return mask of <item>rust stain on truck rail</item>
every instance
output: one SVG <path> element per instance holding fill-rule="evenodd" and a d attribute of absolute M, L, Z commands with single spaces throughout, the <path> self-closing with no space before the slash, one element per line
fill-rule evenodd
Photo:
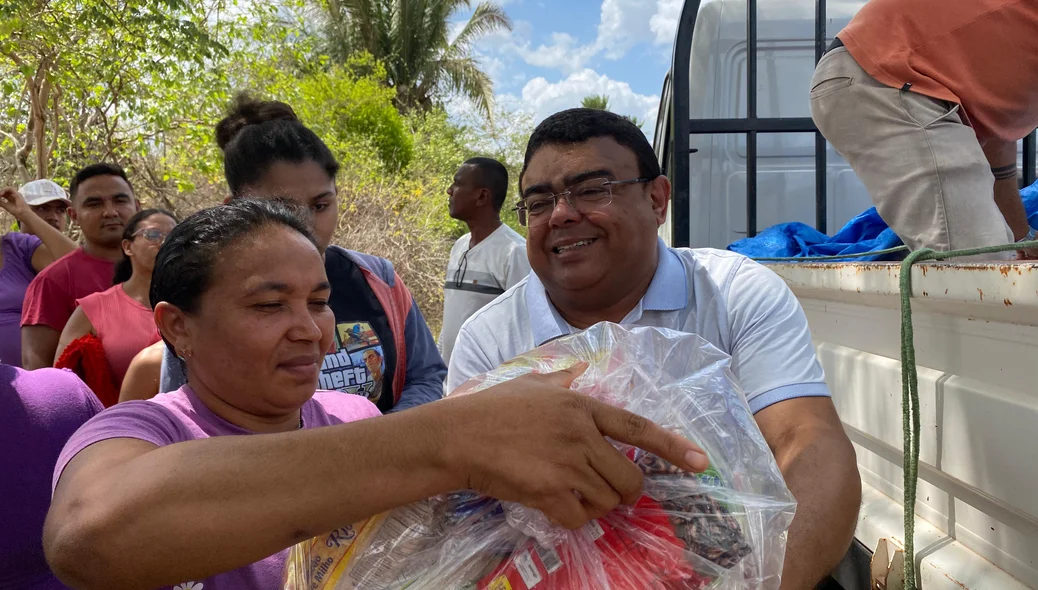
<path fill-rule="evenodd" d="M 940 262 L 925 262 L 914 265 L 924 277 L 931 272 L 939 273 L 968 271 L 972 272 L 989 273 L 997 272 L 1007 278 L 1014 273 L 1019 277 L 1030 276 L 1038 270 L 1038 263 L 1032 262 L 1022 262 L 1010 264 L 978 263 L 964 264 Z M 845 262 L 765 262 L 765 266 L 773 266 L 797 268 L 816 271 L 852 271 L 856 274 L 864 274 L 886 270 L 888 274 L 899 274 L 901 267 L 899 263 L 881 263 L 869 262 L 865 263 Z"/>
<path fill-rule="evenodd" d="M 950 574 L 944 572 L 940 572 L 943 576 L 951 582 L 958 586 L 964 590 L 972 590 L 968 586 L 950 575 Z"/>
<path fill-rule="evenodd" d="M 956 586 L 964 590 L 980 590 L 980 588 L 975 586 L 971 586 L 958 579 L 942 569 L 940 566 L 932 561 L 926 561 L 925 563 L 937 573 Z M 1002 571 L 1006 571 L 990 562 L 987 562 Z"/>
<path fill-rule="evenodd" d="M 923 301 L 936 301 L 939 305 L 964 303 L 988 306 L 992 313 L 1001 313 L 1000 321 L 1018 322 L 1019 316 L 1004 314 L 1032 313 L 1038 309 L 1038 262 L 966 264 L 939 262 L 920 264 L 918 270 L 913 270 L 913 296 Z M 794 291 L 823 299 L 865 295 L 887 298 L 899 296 L 901 268 L 898 263 L 870 262 L 800 262 L 768 265 L 787 282 Z M 1030 316 L 1030 323 L 1038 322 L 1038 316 Z M 970 311 L 970 315 L 987 312 Z M 1000 312 L 992 311 L 996 305 Z"/>
<path fill-rule="evenodd" d="M 1023 261 L 1012 263 L 962 263 L 931 261 L 924 261 L 914 265 L 925 275 L 930 271 L 940 272 L 949 270 L 990 271 L 996 270 L 1005 277 L 1014 272 L 1019 276 L 1038 270 L 1038 262 L 1028 261 Z M 796 266 L 824 270 L 833 270 L 854 269 L 856 273 L 861 273 L 880 270 L 899 271 L 901 266 L 900 262 L 812 262 L 807 258 L 802 262 L 766 262 L 767 265 Z"/>

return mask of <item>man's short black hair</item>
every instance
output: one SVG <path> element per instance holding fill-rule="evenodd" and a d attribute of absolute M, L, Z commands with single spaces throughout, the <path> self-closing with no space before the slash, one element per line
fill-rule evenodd
<path fill-rule="evenodd" d="M 529 140 L 520 177 L 520 183 L 534 154 L 544 145 L 573 144 L 582 143 L 597 137 L 611 137 L 619 144 L 633 151 L 637 159 L 641 177 L 654 179 L 661 175 L 660 165 L 651 145 L 643 132 L 628 119 L 608 111 L 584 108 L 574 108 L 559 112 L 542 121 L 533 132 Z"/>
<path fill-rule="evenodd" d="M 507 197 L 508 187 L 508 171 L 502 163 L 494 159 L 483 157 L 474 157 L 465 161 L 463 165 L 474 166 L 477 170 L 477 181 L 480 187 L 490 190 L 495 211 L 500 212 Z"/>
<path fill-rule="evenodd" d="M 96 163 L 85 167 L 79 170 L 71 180 L 69 188 L 70 197 L 73 201 L 76 197 L 78 189 L 81 183 L 91 178 L 102 176 L 117 176 L 124 180 L 130 187 L 133 192 L 133 187 L 122 167 L 113 163 Z"/>

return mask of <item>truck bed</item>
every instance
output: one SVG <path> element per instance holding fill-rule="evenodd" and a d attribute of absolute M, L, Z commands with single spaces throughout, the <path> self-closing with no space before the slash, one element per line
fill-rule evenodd
<path fill-rule="evenodd" d="M 922 426 L 915 542 L 924 589 L 969 588 L 1018 589 L 1038 587 L 1038 464 L 1035 460 L 1038 429 L 1038 264 L 936 264 L 917 265 L 913 269 L 913 308 Z M 863 505 L 856 536 L 865 547 L 874 550 L 880 538 L 903 542 L 899 277 L 899 264 L 873 263 L 802 264 L 770 265 L 790 286 L 804 306 L 838 411 L 856 451 L 863 482 Z"/>

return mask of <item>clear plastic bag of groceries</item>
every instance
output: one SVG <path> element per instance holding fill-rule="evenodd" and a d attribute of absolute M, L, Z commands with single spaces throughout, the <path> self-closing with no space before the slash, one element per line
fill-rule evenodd
<path fill-rule="evenodd" d="M 462 491 L 412 504 L 297 545 L 290 552 L 284 589 L 532 590 L 751 589 L 778 590 L 787 534 L 795 509 L 794 500 L 730 370 L 730 358 L 699 336 L 648 327 L 623 328 L 606 322 L 548 343 L 466 383 L 450 395 L 467 395 L 531 372 L 548 373 L 586 361 L 590 366 L 571 388 L 645 417 L 698 443 L 706 452 L 712 466 L 703 474 L 689 474 L 641 450 L 617 445 L 645 474 L 644 494 L 635 505 L 621 507 L 575 532 L 552 526 L 540 511 Z"/>

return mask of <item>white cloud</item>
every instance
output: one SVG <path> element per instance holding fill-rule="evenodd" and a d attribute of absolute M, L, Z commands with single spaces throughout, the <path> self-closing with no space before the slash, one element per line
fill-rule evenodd
<path fill-rule="evenodd" d="M 600 13 L 600 21 L 597 38 L 594 43 L 596 50 L 602 52 L 606 58 L 614 60 L 622 58 L 632 46 L 645 40 L 651 38 L 649 25 L 650 19 L 645 0 L 603 0 Z"/>
<path fill-rule="evenodd" d="M 679 19 L 684 2 L 684 0 L 657 0 L 657 12 L 650 19 L 649 24 L 650 30 L 654 33 L 655 37 L 654 42 L 658 45 L 672 45 L 675 38 Z"/>
<path fill-rule="evenodd" d="M 477 58 L 480 64 L 482 71 L 488 75 L 495 84 L 496 88 L 497 81 L 502 79 L 505 75 L 507 66 L 502 59 L 494 56 L 478 55 Z"/>
<path fill-rule="evenodd" d="M 513 22 L 512 30 L 504 29 L 499 29 L 488 33 L 480 37 L 476 45 L 480 48 L 486 50 L 504 51 L 512 49 L 515 45 L 532 36 L 534 31 L 533 23 L 525 20 L 519 20 Z"/>
<path fill-rule="evenodd" d="M 577 39 L 566 33 L 552 33 L 550 45 L 540 45 L 535 49 L 530 49 L 528 44 L 516 44 L 515 49 L 516 53 L 529 65 L 551 69 L 558 69 L 564 73 L 568 73 L 582 69 L 595 53 L 594 47 L 579 45 Z"/>
<path fill-rule="evenodd" d="M 650 42 L 656 45 L 672 45 L 684 0 L 655 0 L 655 13 L 647 9 L 646 4 L 652 4 L 644 0 L 603 0 L 601 11 L 601 19 L 595 44 L 608 59 L 621 59 L 628 48 L 636 44 Z"/>
<path fill-rule="evenodd" d="M 639 94 L 627 83 L 597 72 L 588 66 L 594 58 L 619 59 L 633 46 L 643 44 L 670 47 L 683 0 L 603 0 L 597 35 L 591 42 L 583 44 L 571 34 L 556 32 L 549 35 L 545 43 L 533 46 L 534 27 L 529 21 L 515 21 L 512 31 L 498 31 L 480 39 L 473 49 L 495 86 L 496 105 L 505 111 L 527 113 L 535 125 L 555 112 L 579 106 L 584 97 L 595 94 L 609 97 L 610 110 L 622 115 L 634 116 L 643 121 L 642 129 L 651 140 L 653 136 L 660 96 Z M 446 105 L 452 118 L 462 123 L 475 121 L 479 114 L 467 99 L 456 95 Z M 552 82 L 553 76 L 531 77 L 527 65 L 560 72 L 564 77 Z"/>
<path fill-rule="evenodd" d="M 647 10 L 646 0 L 602 0 L 596 38 L 589 43 L 581 44 L 570 34 L 559 32 L 551 33 L 549 42 L 533 48 L 530 39 L 533 29 L 528 22 L 516 23 L 515 31 L 498 33 L 480 44 L 485 48 L 516 55 L 529 65 L 549 69 L 554 69 L 568 75 L 585 68 L 595 56 L 601 55 L 610 60 L 621 60 L 633 46 L 643 43 L 668 46 L 672 43 L 681 9 L 684 0 L 654 0 L 655 6 Z"/>
<path fill-rule="evenodd" d="M 526 81 L 526 75 L 521 67 L 521 59 L 517 52 L 517 40 L 526 34 L 532 32 L 532 24 L 527 21 L 515 21 L 513 25 L 513 31 L 498 30 L 481 37 L 472 48 L 472 54 L 479 61 L 484 72 L 487 73 L 494 85 L 495 93 L 500 92 L 503 87 L 515 86 Z"/>
<path fill-rule="evenodd" d="M 521 107 L 532 115 L 536 123 L 556 112 L 569 108 L 580 106 L 581 101 L 586 95 L 601 94 L 609 97 L 610 110 L 622 115 L 636 116 L 644 122 L 643 130 L 650 136 L 653 132 L 660 96 L 649 96 L 635 93 L 628 83 L 615 80 L 589 69 L 582 69 L 555 83 L 551 83 L 542 77 L 535 78 L 526 83 L 521 94 Z"/>
<path fill-rule="evenodd" d="M 542 76 L 529 80 L 519 94 L 499 93 L 495 95 L 496 106 L 506 112 L 520 112 L 528 114 L 534 126 L 556 112 L 579 106 L 584 97 L 595 94 L 608 96 L 610 109 L 618 114 L 637 117 L 644 123 L 642 128 L 651 141 L 660 100 L 659 95 L 644 95 L 635 92 L 628 83 L 612 79 L 591 69 L 582 69 L 557 82 L 551 83 Z M 456 95 L 447 104 L 447 110 L 455 120 L 465 123 L 470 123 L 480 116 L 470 100 Z"/>

